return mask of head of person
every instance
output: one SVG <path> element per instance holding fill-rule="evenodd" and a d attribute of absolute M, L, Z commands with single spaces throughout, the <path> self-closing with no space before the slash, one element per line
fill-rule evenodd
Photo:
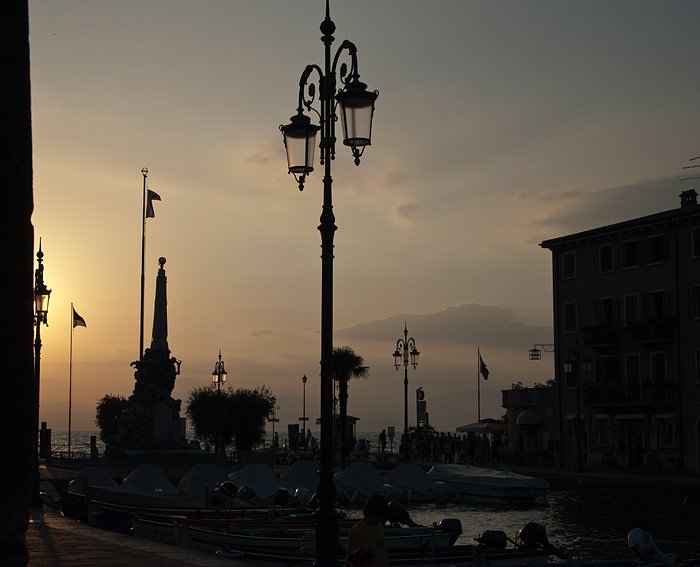
<path fill-rule="evenodd" d="M 384 496 L 377 494 L 370 496 L 367 500 L 363 512 L 364 518 L 371 523 L 381 523 L 385 522 L 389 514 L 388 502 Z"/>

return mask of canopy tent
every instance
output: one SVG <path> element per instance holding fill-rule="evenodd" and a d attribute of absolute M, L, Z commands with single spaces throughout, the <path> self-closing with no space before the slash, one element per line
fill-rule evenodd
<path fill-rule="evenodd" d="M 460 433 L 497 433 L 504 432 L 506 429 L 505 423 L 499 420 L 487 418 L 477 422 L 461 426 L 456 428 L 456 431 Z"/>

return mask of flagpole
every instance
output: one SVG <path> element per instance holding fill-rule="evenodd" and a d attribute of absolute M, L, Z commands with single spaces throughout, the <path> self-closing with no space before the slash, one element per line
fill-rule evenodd
<path fill-rule="evenodd" d="M 72 368 L 73 348 L 74 308 L 71 302 L 71 309 L 70 324 L 71 328 L 70 335 L 70 345 L 69 368 L 69 391 L 68 414 L 68 457 L 70 460 L 71 454 L 71 435 L 72 413 Z"/>
<path fill-rule="evenodd" d="M 477 353 L 477 395 L 478 411 L 478 415 L 477 422 L 480 422 L 480 369 L 481 371 L 480 364 L 481 359 L 480 356 L 480 349 L 478 346 Z"/>
<path fill-rule="evenodd" d="M 144 333 L 144 291 L 145 281 L 144 277 L 145 263 L 145 244 L 146 222 L 146 208 L 147 204 L 146 183 L 148 173 L 148 169 L 144 167 L 141 171 L 143 178 L 143 199 L 142 222 L 142 240 L 141 255 L 140 296 L 140 327 L 139 350 L 139 361 L 143 355 Z"/>

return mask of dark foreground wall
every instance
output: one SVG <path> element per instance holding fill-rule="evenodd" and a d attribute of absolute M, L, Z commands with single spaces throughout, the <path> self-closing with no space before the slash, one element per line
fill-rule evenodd
<path fill-rule="evenodd" d="M 2 459 L 0 463 L 0 566 L 23 566 L 27 564 L 25 534 L 28 524 L 33 456 L 34 415 L 35 405 L 33 390 L 33 232 L 31 216 L 33 206 L 32 183 L 31 113 L 27 0 L 4 0 L 0 5 L 0 309 L 0 358 L 3 367 L 0 376 L 0 430 L 2 434 Z"/>

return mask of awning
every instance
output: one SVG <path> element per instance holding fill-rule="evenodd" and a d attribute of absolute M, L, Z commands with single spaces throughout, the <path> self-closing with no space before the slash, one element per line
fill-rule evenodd
<path fill-rule="evenodd" d="M 516 425 L 525 427 L 530 426 L 538 426 L 542 423 L 542 419 L 539 414 L 539 413 L 534 410 L 529 409 L 521 411 L 516 420 Z"/>
<path fill-rule="evenodd" d="M 461 426 L 456 428 L 456 431 L 462 433 L 497 433 L 505 431 L 506 428 L 504 423 L 499 420 L 487 418 L 482 421 Z"/>

